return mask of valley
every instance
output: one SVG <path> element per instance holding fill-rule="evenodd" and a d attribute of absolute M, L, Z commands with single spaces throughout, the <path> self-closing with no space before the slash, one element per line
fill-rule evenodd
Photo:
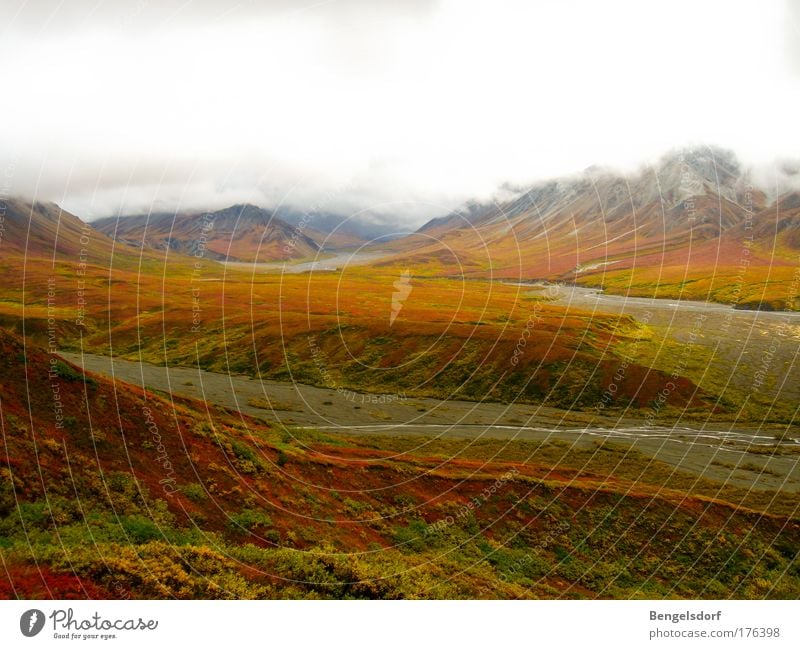
<path fill-rule="evenodd" d="M 0 370 L 0 548 L 2 597 L 263 598 L 585 598 L 764 597 L 797 598 L 800 588 L 798 561 L 800 470 L 800 317 L 796 193 L 771 196 L 752 187 L 746 171 L 725 151 L 711 149 L 668 155 L 656 165 L 624 178 L 606 169 L 541 183 L 433 219 L 409 235 L 390 234 L 379 222 L 358 224 L 345 215 L 240 204 L 216 211 L 168 212 L 104 218 L 94 226 L 53 204 L 8 201 L 0 250 L 0 344 L 5 362 Z"/>
<path fill-rule="evenodd" d="M 597 441 L 612 440 L 623 454 L 627 448 L 701 478 L 744 488 L 773 489 L 789 493 L 800 493 L 800 428 L 789 433 L 780 425 L 741 426 L 735 429 L 711 424 L 698 429 L 677 423 L 672 427 L 649 425 L 645 419 L 600 416 L 588 417 L 578 412 L 513 404 L 410 398 L 403 395 L 342 392 L 296 383 L 275 382 L 181 367 L 166 367 L 93 355 L 61 353 L 63 357 L 86 371 L 135 385 L 143 389 L 195 399 L 240 412 L 295 433 L 306 429 L 332 434 L 423 437 L 414 451 L 423 451 L 430 440 L 457 438 L 471 441 L 496 440 L 568 444 L 570 449 L 592 449 Z"/>

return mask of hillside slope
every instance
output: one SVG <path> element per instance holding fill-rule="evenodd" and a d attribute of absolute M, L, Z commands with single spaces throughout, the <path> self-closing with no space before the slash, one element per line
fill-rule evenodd
<path fill-rule="evenodd" d="M 687 478 L 635 453 L 601 444 L 565 452 L 558 445 L 528 443 L 449 441 L 330 437 L 307 431 L 273 430 L 239 415 L 192 401 L 170 399 L 136 387 L 88 375 L 0 329 L 0 347 L 7 362 L 0 367 L 0 566 L 0 598 L 248 598 L 675 597 L 798 597 L 800 582 L 796 557 L 799 525 L 793 514 L 766 513 L 755 495 Z M 769 506 L 777 502 L 768 494 L 758 497 Z M 696 496 L 684 491 L 692 483 Z"/>
<path fill-rule="evenodd" d="M 0 252 L 4 257 L 17 256 L 33 259 L 70 259 L 77 262 L 81 259 L 93 263 L 108 263 L 114 243 L 111 238 L 95 230 L 76 216 L 64 210 L 54 203 L 30 202 L 20 199 L 9 199 L 4 201 L 3 226 L 0 242 Z"/>

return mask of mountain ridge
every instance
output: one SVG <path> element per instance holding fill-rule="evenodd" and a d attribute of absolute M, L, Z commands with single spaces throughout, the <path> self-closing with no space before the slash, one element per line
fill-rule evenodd
<path fill-rule="evenodd" d="M 180 213 L 163 212 L 129 216 L 107 217 L 93 221 L 91 225 L 99 231 L 129 245 L 164 250 L 171 250 L 195 256 L 204 256 L 217 260 L 248 261 L 271 261 L 307 257 L 320 252 L 320 246 L 303 227 L 292 226 L 269 211 L 250 204 L 238 204 L 220 210 L 202 212 Z"/>
<path fill-rule="evenodd" d="M 462 209 L 429 221 L 411 235 L 387 245 L 393 256 L 379 262 L 381 266 L 415 265 L 446 276 L 574 282 L 632 295 L 731 301 L 724 284 L 745 283 L 748 287 L 747 303 L 790 309 L 797 300 L 791 293 L 790 267 L 798 264 L 797 250 L 800 246 L 800 195 L 792 190 L 772 200 L 729 150 L 707 148 L 678 150 L 666 155 L 656 164 L 628 177 L 610 170 L 591 167 L 579 175 L 537 182 L 510 199 L 468 204 Z M 687 294 L 685 282 L 698 282 Z M 706 285 L 710 277 L 718 286 Z"/>
<path fill-rule="evenodd" d="M 159 250 L 173 250 L 192 255 L 202 254 L 212 259 L 251 262 L 285 261 L 311 257 L 323 252 L 358 247 L 385 236 L 390 228 L 380 224 L 369 224 L 333 213 L 303 212 L 287 208 L 269 210 L 246 202 L 214 211 L 156 212 L 146 214 L 106 217 L 90 222 L 97 230 L 121 242 L 137 247 L 147 247 Z"/>

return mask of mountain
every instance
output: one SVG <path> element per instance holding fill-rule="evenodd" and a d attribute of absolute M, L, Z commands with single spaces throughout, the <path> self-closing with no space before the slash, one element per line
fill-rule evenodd
<path fill-rule="evenodd" d="M 159 250 L 172 250 L 194 256 L 220 260 L 245 261 L 258 261 L 262 262 L 307 257 L 319 253 L 320 245 L 304 229 L 293 226 L 266 210 L 252 205 L 242 204 L 212 212 L 196 213 L 160 213 L 104 218 L 92 222 L 93 227 L 119 241 L 133 246 L 153 248 Z"/>
<path fill-rule="evenodd" d="M 776 249 L 793 252 L 796 259 L 800 253 L 800 192 L 786 192 L 777 198 L 774 203 L 757 215 L 754 219 L 753 235 L 756 240 L 766 240 L 773 239 L 776 243 Z"/>
<path fill-rule="evenodd" d="M 397 255 L 381 265 L 425 265 L 447 275 L 575 282 L 630 294 L 734 301 L 730 295 L 724 297 L 725 285 L 742 284 L 737 300 L 783 308 L 792 300 L 788 292 L 792 255 L 798 244 L 797 194 L 784 196 L 771 203 L 731 152 L 714 148 L 674 151 L 654 165 L 628 177 L 596 166 L 577 176 L 536 183 L 510 199 L 482 204 L 473 203 L 453 213 L 430 221 L 412 235 L 388 245 Z M 713 286 L 703 283 L 710 276 Z"/>
<path fill-rule="evenodd" d="M 741 205 L 744 183 L 737 163 L 730 153 L 710 150 L 682 152 L 663 159 L 659 165 L 630 178 L 599 168 L 589 168 L 580 176 L 537 183 L 510 200 L 488 204 L 471 204 L 455 213 L 429 222 L 417 232 L 426 236 L 459 243 L 458 250 L 485 249 L 492 253 L 495 270 L 518 251 L 524 275 L 555 276 L 579 271 L 584 266 L 608 262 L 609 257 L 620 257 L 653 249 L 671 249 L 693 241 L 712 239 L 745 219 Z M 755 197 L 759 208 L 765 207 L 763 195 Z M 548 251 L 545 255 L 528 256 L 532 250 Z"/>
<path fill-rule="evenodd" d="M 114 244 L 113 240 L 104 234 L 95 230 L 76 216 L 64 210 L 54 203 L 28 202 L 22 199 L 8 199 L 3 202 L 5 207 L 0 224 L 0 253 L 4 256 L 23 256 L 29 258 L 66 259 L 90 261 L 94 263 L 108 263 Z"/>
<path fill-rule="evenodd" d="M 325 248 L 341 248 L 347 246 L 358 246 L 378 240 L 385 241 L 400 236 L 397 225 L 372 221 L 357 217 L 351 217 L 336 213 L 320 212 L 301 212 L 294 210 L 279 210 L 278 214 L 286 221 L 296 226 L 303 223 L 313 228 L 313 233 L 321 233 L 326 236 L 323 240 Z"/>
<path fill-rule="evenodd" d="M 325 250 L 332 250 L 362 245 L 365 241 L 356 231 L 355 226 L 337 228 L 345 220 L 332 215 L 310 216 L 289 210 L 269 211 L 247 203 L 212 212 L 182 213 L 155 213 L 139 215 L 102 218 L 92 223 L 95 228 L 119 241 L 135 246 L 143 246 L 161 250 L 173 250 L 196 256 L 205 256 L 212 259 L 252 262 L 266 262 L 312 257 Z M 321 224 L 322 230 L 311 226 Z"/>

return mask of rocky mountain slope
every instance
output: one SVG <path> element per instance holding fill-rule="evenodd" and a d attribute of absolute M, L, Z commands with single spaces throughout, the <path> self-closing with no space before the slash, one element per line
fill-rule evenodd
<path fill-rule="evenodd" d="M 129 245 L 164 250 L 173 250 L 195 256 L 221 260 L 263 262 L 308 257 L 320 252 L 320 243 L 326 238 L 323 234 L 299 225 L 291 225 L 271 212 L 253 205 L 243 204 L 212 212 L 198 213 L 163 213 L 121 217 L 108 217 L 92 222 L 92 226 L 101 232 Z"/>
<path fill-rule="evenodd" d="M 654 165 L 628 177 L 594 166 L 578 176 L 537 183 L 508 200 L 482 204 L 473 203 L 452 214 L 430 221 L 414 234 L 392 244 L 396 257 L 388 263 L 427 266 L 445 275 L 565 281 L 593 285 L 628 294 L 736 301 L 723 293 L 725 286 L 741 285 L 738 300 L 744 305 L 756 304 L 782 308 L 793 305 L 794 297 L 790 293 L 791 275 L 798 262 L 798 193 L 788 193 L 772 201 L 751 181 L 750 176 L 731 152 L 705 147 L 671 153 Z"/>

